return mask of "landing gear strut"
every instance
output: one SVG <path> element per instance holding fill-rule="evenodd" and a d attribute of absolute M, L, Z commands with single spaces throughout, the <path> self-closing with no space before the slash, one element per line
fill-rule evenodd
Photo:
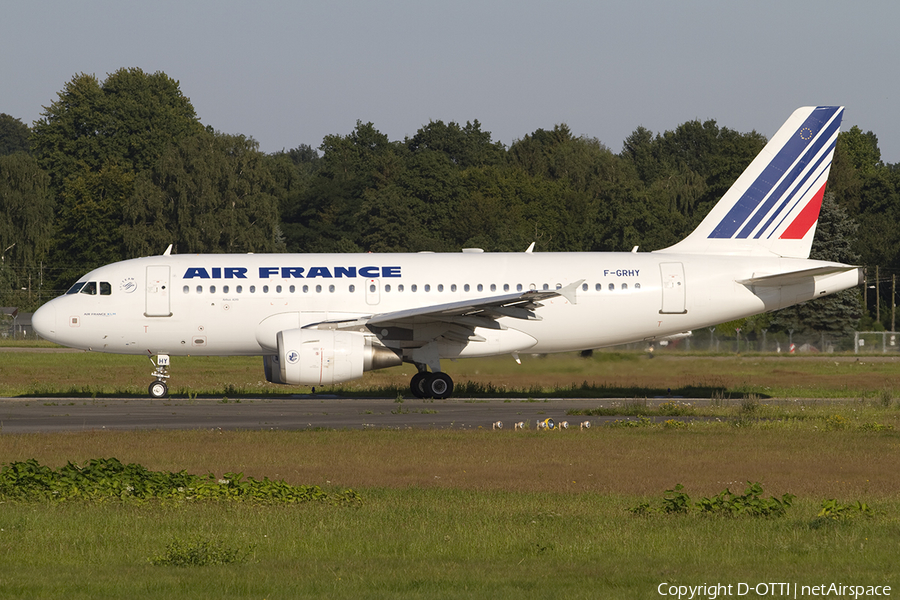
<path fill-rule="evenodd" d="M 410 388 L 412 393 L 416 398 L 423 398 L 444 399 L 450 397 L 453 391 L 453 382 L 450 376 L 442 372 L 430 373 L 424 370 L 421 370 L 411 378 Z"/>
<path fill-rule="evenodd" d="M 156 363 L 154 363 L 155 369 L 152 374 L 156 379 L 148 388 L 149 395 L 154 398 L 162 398 L 166 396 L 168 392 L 166 381 L 169 378 L 168 369 L 170 363 L 168 355 L 162 354 L 158 354 Z M 153 362 L 152 357 L 150 362 Z"/>

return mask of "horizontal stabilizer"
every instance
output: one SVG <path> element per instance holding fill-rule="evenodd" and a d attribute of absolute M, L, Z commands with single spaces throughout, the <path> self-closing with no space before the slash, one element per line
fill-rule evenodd
<path fill-rule="evenodd" d="M 838 273 L 843 273 L 859 269 L 857 267 L 842 265 L 819 267 L 786 273 L 761 275 L 742 280 L 736 282 L 743 285 L 762 287 L 776 287 L 795 284 L 803 282 L 815 277 L 831 275 Z"/>

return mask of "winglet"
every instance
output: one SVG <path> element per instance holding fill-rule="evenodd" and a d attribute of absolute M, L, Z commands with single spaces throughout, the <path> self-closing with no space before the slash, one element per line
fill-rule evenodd
<path fill-rule="evenodd" d="M 173 244 L 169 244 L 169 245 L 165 251 L 164 250 L 163 256 L 167 256 L 171 255 L 171 252 L 173 248 Z"/>
<path fill-rule="evenodd" d="M 535 242 L 532 242 L 528 248 L 526 249 L 525 253 L 533 253 L 534 248 L 535 246 Z"/>

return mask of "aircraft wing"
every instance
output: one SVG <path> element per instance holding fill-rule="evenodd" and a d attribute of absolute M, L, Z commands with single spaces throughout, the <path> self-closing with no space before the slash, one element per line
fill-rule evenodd
<path fill-rule="evenodd" d="M 306 326 L 310 328 L 327 329 L 352 329 L 360 327 L 379 326 L 409 327 L 422 324 L 443 322 L 449 324 L 463 325 L 469 328 L 477 327 L 487 327 L 493 329 L 506 329 L 497 320 L 502 317 L 530 320 L 542 319 L 535 311 L 541 307 L 540 301 L 556 297 L 565 297 L 572 305 L 576 303 L 575 291 L 585 280 L 579 280 L 559 289 L 551 290 L 533 290 L 433 305 L 363 316 L 351 321 L 347 320 L 325 321 Z"/>

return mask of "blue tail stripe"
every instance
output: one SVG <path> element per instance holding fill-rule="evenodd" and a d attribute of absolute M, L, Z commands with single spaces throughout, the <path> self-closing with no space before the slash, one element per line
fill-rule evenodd
<path fill-rule="evenodd" d="M 745 223 L 783 175 L 797 160 L 800 155 L 805 151 L 821 128 L 841 107 L 827 107 L 828 110 L 815 110 L 810 115 L 785 144 L 731 209 L 725 217 L 710 233 L 709 238 L 731 238 Z M 804 128 L 809 128 L 811 135 L 804 140 L 805 135 L 800 135 Z M 761 220 L 765 213 L 763 212 L 756 221 Z M 830 136 L 821 136 L 827 140 Z M 744 237 L 749 235 L 750 228 Z M 838 126 L 840 120 L 835 120 Z"/>
<path fill-rule="evenodd" d="M 801 187 L 803 183 L 813 174 L 815 169 L 810 169 L 804 177 L 798 182 L 797 177 L 813 158 L 821 151 L 822 147 L 829 143 L 833 134 L 840 124 L 836 119 L 804 154 L 778 188 L 748 222 L 742 231 L 738 234 L 737 238 L 747 238 L 761 221 L 769 212 L 774 204 L 783 197 L 791 186 L 797 184 L 793 191 L 784 200 L 779 208 L 770 218 L 763 230 L 777 217 Z M 817 161 L 817 166 L 827 154 L 824 153 Z M 761 232 L 754 237 L 760 238 Z"/>
<path fill-rule="evenodd" d="M 782 216 L 775 228 L 776 231 L 794 208 L 797 203 L 791 201 L 799 194 L 801 198 L 806 195 L 810 188 L 814 186 L 819 179 L 819 177 L 812 181 L 807 182 L 814 174 L 818 172 L 821 165 L 824 161 L 828 159 L 835 146 L 835 142 L 832 142 L 827 151 L 820 156 L 816 163 L 799 184 L 795 190 L 769 219 L 761 230 L 754 236 L 757 240 L 768 231 L 767 238 L 771 236 L 770 226 L 778 216 Z M 785 208 L 790 202 L 791 205 L 786 211 Z"/>

